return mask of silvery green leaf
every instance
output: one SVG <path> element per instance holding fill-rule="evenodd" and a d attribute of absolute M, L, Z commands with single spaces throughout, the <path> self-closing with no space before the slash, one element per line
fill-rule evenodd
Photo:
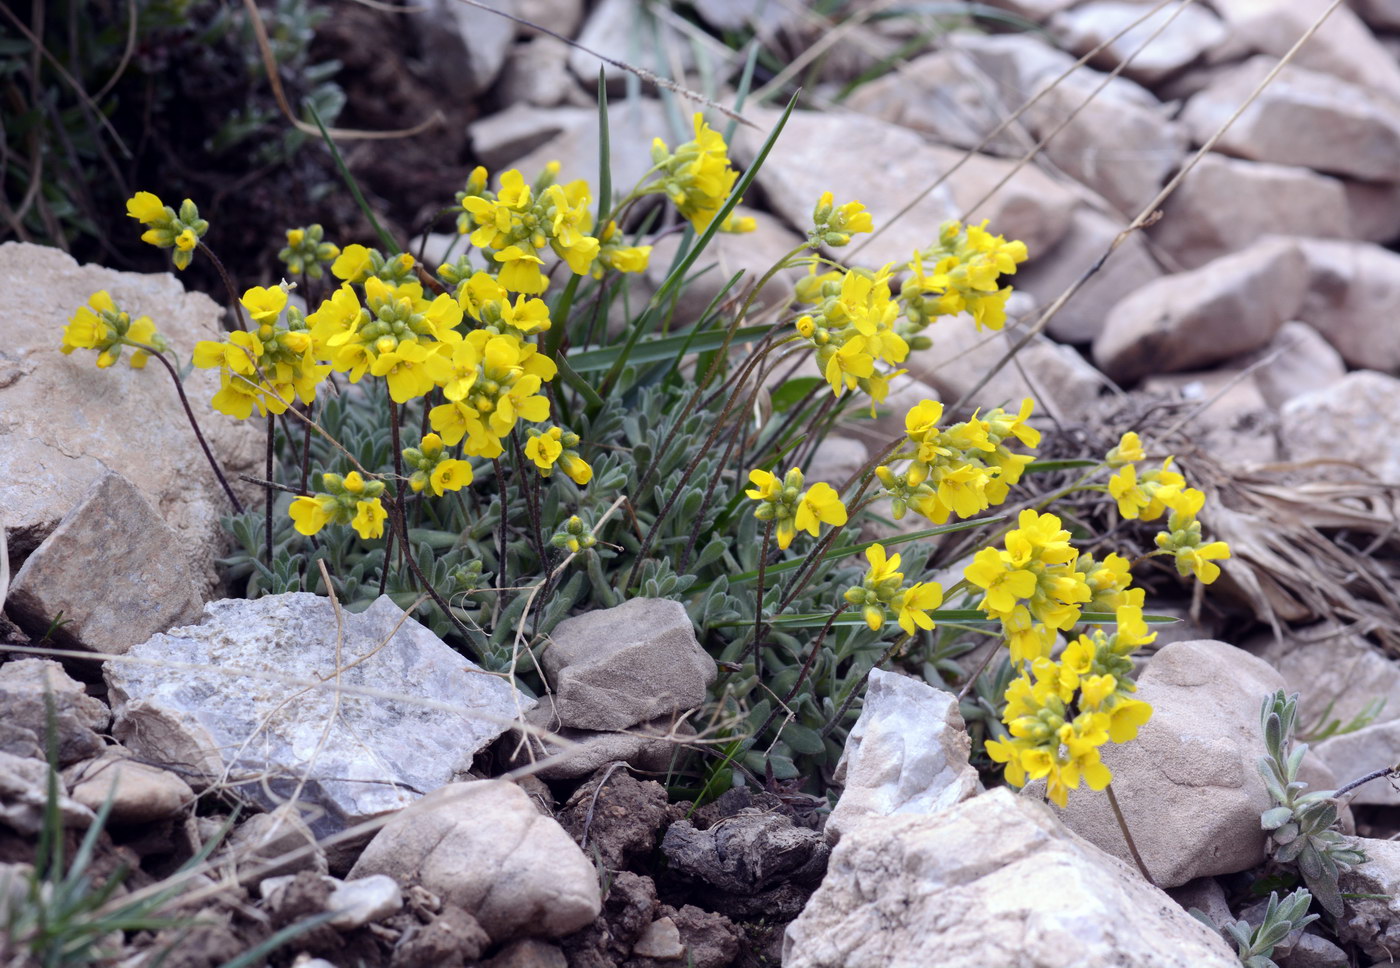
<path fill-rule="evenodd" d="M 1298 838 L 1300 832 L 1297 822 L 1290 819 L 1273 832 L 1272 837 L 1277 844 L 1284 845 L 1289 844 Z"/>
<path fill-rule="evenodd" d="M 1289 842 L 1280 845 L 1275 852 L 1275 859 L 1282 863 L 1288 863 L 1293 862 L 1307 845 L 1307 840 L 1303 838 L 1294 838 Z"/>
<path fill-rule="evenodd" d="M 1265 830 L 1275 830 L 1292 818 L 1292 810 L 1285 806 L 1279 806 L 1264 812 L 1261 816 L 1261 827 Z"/>

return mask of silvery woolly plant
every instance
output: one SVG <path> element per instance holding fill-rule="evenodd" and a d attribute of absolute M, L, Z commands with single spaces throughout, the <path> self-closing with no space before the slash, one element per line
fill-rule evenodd
<path fill-rule="evenodd" d="M 1245 920 L 1228 922 L 1220 929 L 1226 938 L 1235 944 L 1239 961 L 1244 968 L 1279 968 L 1272 957 L 1276 947 L 1283 943 L 1293 931 L 1302 929 L 1320 916 L 1307 913 L 1313 896 L 1304 888 L 1293 892 L 1280 902 L 1277 892 L 1272 892 L 1261 923 L 1255 927 Z M 1212 928 L 1216 927 L 1204 913 L 1193 909 L 1191 913 Z"/>
<path fill-rule="evenodd" d="M 1338 823 L 1337 790 L 1305 791 L 1308 784 L 1296 778 L 1309 746 L 1292 742 L 1297 710 L 1298 693 L 1287 697 L 1282 689 L 1264 699 L 1261 712 L 1267 755 L 1258 760 L 1258 767 L 1275 806 L 1261 814 L 1261 826 L 1270 833 L 1269 850 L 1276 862 L 1295 866 L 1310 890 L 1327 912 L 1339 918 L 1343 911 L 1343 900 L 1337 883 L 1341 873 L 1368 860 L 1353 840 L 1333 828 Z"/>

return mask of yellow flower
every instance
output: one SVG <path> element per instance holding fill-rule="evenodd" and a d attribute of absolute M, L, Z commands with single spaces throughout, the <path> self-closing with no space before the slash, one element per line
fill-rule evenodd
<path fill-rule="evenodd" d="M 1146 456 L 1138 434 L 1132 431 L 1123 434 L 1118 444 L 1108 452 L 1105 460 L 1110 467 L 1117 468 L 1129 463 L 1144 460 Z"/>
<path fill-rule="evenodd" d="M 549 432 L 533 436 L 528 440 L 525 446 L 525 455 L 532 460 L 541 471 L 552 471 L 554 465 L 563 452 L 563 446 L 560 441 L 561 431 L 557 428 L 551 428 Z"/>
<path fill-rule="evenodd" d="M 387 513 L 377 497 L 369 501 L 360 501 L 356 503 L 356 512 L 351 525 L 363 539 L 379 538 L 383 533 L 383 524 L 387 517 Z"/>
<path fill-rule="evenodd" d="M 1219 577 L 1221 570 L 1219 566 L 1214 564 L 1212 559 L 1229 559 L 1231 554 L 1228 544 L 1223 541 L 1216 541 L 1193 548 L 1185 548 L 1176 553 L 1177 568 L 1181 574 L 1193 573 L 1202 584 L 1210 585 Z"/>
<path fill-rule="evenodd" d="M 435 495 L 441 497 L 446 492 L 460 489 L 474 481 L 474 475 L 469 463 L 459 459 L 442 460 L 430 474 L 430 487 Z"/>
<path fill-rule="evenodd" d="M 898 611 L 898 620 L 901 628 L 908 634 L 913 635 L 916 627 L 928 630 L 934 628 L 935 624 L 926 612 L 937 608 L 941 605 L 943 598 L 941 585 L 936 582 L 917 582 L 895 597 L 893 604 Z"/>
<path fill-rule="evenodd" d="M 351 283 L 362 283 L 369 277 L 372 271 L 372 265 L 369 251 L 364 245 L 352 244 L 345 247 L 335 259 L 331 267 L 332 274 L 338 278 Z"/>
<path fill-rule="evenodd" d="M 835 489 L 825 482 L 817 482 L 799 498 L 796 509 L 794 522 L 797 529 L 806 531 L 815 537 L 819 535 L 819 524 L 823 522 L 832 525 L 844 525 L 848 519 L 847 510 Z"/>
<path fill-rule="evenodd" d="M 161 220 L 165 214 L 165 206 L 158 196 L 150 192 L 139 191 L 126 202 L 127 215 L 144 224 L 150 224 Z"/>
<path fill-rule="evenodd" d="M 299 533 L 309 536 L 316 534 L 331 520 L 336 501 L 334 497 L 328 494 L 313 496 L 300 496 L 294 499 L 289 509 L 289 513 L 294 522 L 294 527 Z"/>
<path fill-rule="evenodd" d="M 994 612 L 1011 612 L 1020 599 L 1028 599 L 1034 594 L 1037 582 L 1034 573 L 1014 567 L 1005 553 L 989 547 L 981 550 L 975 555 L 972 563 L 965 568 L 964 575 L 970 583 L 985 590 L 984 603 Z"/>
<path fill-rule="evenodd" d="M 287 291 L 280 286 L 270 287 L 254 287 L 247 289 L 240 301 L 248 311 L 252 319 L 259 323 L 267 323 L 275 321 L 281 314 L 287 303 L 288 297 Z"/>

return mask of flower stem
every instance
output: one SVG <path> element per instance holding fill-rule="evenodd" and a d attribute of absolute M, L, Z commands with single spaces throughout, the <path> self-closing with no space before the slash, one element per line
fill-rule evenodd
<path fill-rule="evenodd" d="M 247 323 L 243 313 L 240 300 L 231 278 L 223 264 L 214 253 L 202 240 L 197 243 L 200 251 L 208 257 L 221 277 L 236 315 L 238 322 L 239 329 L 247 331 Z"/>
<path fill-rule="evenodd" d="M 388 404 L 391 422 L 392 452 L 395 473 L 393 483 L 393 513 L 397 515 L 398 527 L 400 534 L 400 563 L 406 558 L 412 558 L 412 550 L 409 546 L 407 532 L 402 491 L 403 473 L 403 460 L 401 448 L 400 419 L 399 407 L 389 395 Z M 386 570 L 388 565 L 387 550 L 386 551 Z M 417 574 L 416 562 L 413 571 Z"/>
<path fill-rule="evenodd" d="M 763 616 L 764 586 L 767 560 L 769 553 L 774 522 L 770 519 L 766 522 L 757 571 L 753 653 L 754 671 L 757 681 L 762 681 L 762 659 L 761 655 Z"/>
<path fill-rule="evenodd" d="M 1122 812 L 1110 782 L 1105 789 L 1113 814 L 1123 834 L 1133 860 L 1146 881 L 1155 887 L 1157 883 L 1148 870 L 1139 852 L 1127 825 L 1126 820 Z"/>
<path fill-rule="evenodd" d="M 1400 775 L 1400 765 L 1374 770 L 1354 780 L 1334 792 L 1333 798 L 1337 799 L 1364 784 L 1373 780 L 1386 776 Z"/>
<path fill-rule="evenodd" d="M 235 513 L 243 514 L 244 508 L 230 486 L 201 431 L 185 392 L 177 371 L 161 351 L 149 345 L 128 341 L 131 345 L 144 351 L 149 355 L 160 360 L 173 380 L 180 400 L 192 429 L 210 466 L 230 501 Z"/>
<path fill-rule="evenodd" d="M 273 565 L 273 545 L 274 535 L 273 520 L 274 492 L 272 488 L 265 488 L 265 544 L 267 563 L 270 570 Z M 269 411 L 266 421 L 265 479 L 273 481 L 275 456 L 275 416 Z"/>

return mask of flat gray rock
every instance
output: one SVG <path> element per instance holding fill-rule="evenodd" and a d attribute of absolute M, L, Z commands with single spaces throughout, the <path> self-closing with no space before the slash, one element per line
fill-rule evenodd
<path fill-rule="evenodd" d="M 613 608 L 594 610 L 563 621 L 555 629 L 540 661 L 554 691 L 555 713 L 562 726 L 590 730 L 621 730 L 642 722 L 675 715 L 701 705 L 718 671 L 714 660 L 699 646 L 691 620 L 680 603 L 664 599 L 633 599 Z"/>
<path fill-rule="evenodd" d="M 169 552 L 180 544 L 180 536 L 169 527 L 138 488 L 117 472 L 103 474 L 16 573 L 6 604 L 11 615 L 33 635 L 41 635 L 59 616 L 65 621 L 52 635 L 61 646 L 118 655 L 160 631 L 198 619 L 202 602 L 202 579 L 186 556 Z M 93 563 L 101 561 L 104 580 L 93 581 Z"/>
<path fill-rule="evenodd" d="M 157 635 L 127 652 L 141 663 L 108 661 L 104 669 L 115 716 L 114 735 L 144 760 L 186 771 L 186 776 L 230 783 L 270 809 L 289 797 L 304 780 L 300 798 L 325 811 L 311 826 L 320 835 L 402 807 L 468 770 L 474 754 L 506 729 L 519 710 L 528 709 L 534 701 L 514 696 L 505 681 L 482 672 L 383 596 L 361 614 L 344 613 L 344 640 L 338 649 L 336 615 L 328 598 L 293 592 L 255 600 L 222 600 L 205 605 L 203 623 Z M 335 689 L 337 658 L 343 668 Z"/>
<path fill-rule="evenodd" d="M 61 354 L 62 328 L 95 291 L 108 290 L 118 306 L 133 316 L 149 315 L 172 344 L 172 360 L 186 362 L 198 341 L 222 339 L 221 307 L 202 293 L 186 291 L 175 275 L 127 273 L 78 263 L 59 249 L 21 243 L 0 244 L 0 502 L 12 557 L 21 557 L 36 547 L 106 471 L 117 471 L 133 481 L 181 540 L 169 552 L 189 555 L 206 595 L 217 585 L 215 563 L 228 539 L 218 520 L 230 507 L 189 426 L 168 373 L 154 359 L 142 370 L 132 370 L 124 359 L 110 369 L 98 370 L 92 350 Z M 209 402 L 220 385 L 217 371 L 195 369 L 185 380 L 186 392 L 203 431 L 233 487 L 249 502 L 257 491 L 237 480 L 240 473 L 256 473 L 263 460 L 262 422 L 239 421 L 213 411 Z"/>

